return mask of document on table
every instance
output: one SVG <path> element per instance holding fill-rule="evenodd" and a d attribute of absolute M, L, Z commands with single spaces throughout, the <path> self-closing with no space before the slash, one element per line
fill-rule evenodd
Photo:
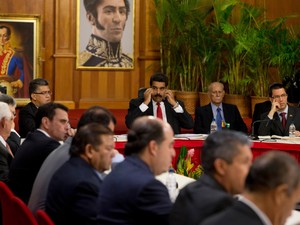
<path fill-rule="evenodd" d="M 176 139 L 187 140 L 205 140 L 208 135 L 206 134 L 178 134 L 174 135 L 175 140 Z"/>

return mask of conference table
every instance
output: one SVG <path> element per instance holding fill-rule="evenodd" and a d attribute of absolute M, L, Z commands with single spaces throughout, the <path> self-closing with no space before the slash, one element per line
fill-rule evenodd
<path fill-rule="evenodd" d="M 282 140 L 278 139 L 268 139 L 258 140 L 252 141 L 252 145 L 251 149 L 253 154 L 254 159 L 264 153 L 268 151 L 275 150 L 283 151 L 288 153 L 294 157 L 300 163 L 300 138 L 296 140 L 290 140 L 286 139 Z M 173 165 L 176 169 L 176 162 L 182 146 L 184 146 L 188 149 L 194 149 L 196 155 L 192 158 L 192 162 L 197 165 L 201 162 L 201 149 L 204 142 L 206 138 L 201 138 L 191 139 L 187 137 L 185 138 L 175 138 L 174 147 L 176 151 L 176 156 L 173 160 Z M 124 154 L 124 150 L 126 142 L 125 138 L 120 136 L 115 138 L 115 147 L 120 153 Z"/>

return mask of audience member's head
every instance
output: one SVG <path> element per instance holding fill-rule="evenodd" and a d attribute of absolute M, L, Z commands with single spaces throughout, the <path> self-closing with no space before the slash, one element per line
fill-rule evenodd
<path fill-rule="evenodd" d="M 114 115 L 107 109 L 103 107 L 99 106 L 93 106 L 85 111 L 80 118 L 79 123 L 78 121 L 77 129 L 81 128 L 80 127 L 93 122 L 98 123 L 104 126 L 110 128 L 113 132 L 116 124 L 116 119 Z"/>
<path fill-rule="evenodd" d="M 230 130 L 221 130 L 223 131 L 218 131 L 208 136 L 203 145 L 201 152 L 202 165 L 206 174 L 213 177 L 225 188 L 228 193 L 233 194 L 237 194 L 242 192 L 244 188 L 244 183 L 250 167 L 252 160 L 251 143 L 247 136 L 239 132 Z"/>
<path fill-rule="evenodd" d="M 125 146 L 125 155 L 128 156 L 136 155 L 146 162 L 154 174 L 157 175 L 168 170 L 168 169 L 172 164 L 172 159 L 175 155 L 175 151 L 173 145 L 174 142 L 173 137 L 173 131 L 170 125 L 152 116 L 143 116 L 145 117 L 140 117 L 135 120 L 130 130 L 128 131 L 127 142 Z"/>
<path fill-rule="evenodd" d="M 37 79 L 33 79 L 29 84 L 29 94 L 31 102 L 35 104 L 38 107 L 51 101 L 51 97 L 52 93 L 50 90 L 49 84 L 48 81 L 42 78 L 35 78 Z"/>
<path fill-rule="evenodd" d="M 300 168 L 295 158 L 284 152 L 278 151 L 271 151 L 255 159 L 247 177 L 245 186 L 246 188 L 245 197 L 254 202 L 269 218 L 274 225 L 283 225 L 286 219 L 291 213 L 295 206 L 300 200 Z"/>
<path fill-rule="evenodd" d="M 41 129 L 47 132 L 50 136 L 51 137 L 58 141 L 62 141 L 66 139 L 68 135 L 68 131 L 70 127 L 68 116 L 68 108 L 62 104 L 50 102 L 39 107 L 37 111 L 35 119 L 36 127 Z"/>
<path fill-rule="evenodd" d="M 225 95 L 224 86 L 222 83 L 218 82 L 214 82 L 210 84 L 208 88 L 208 94 L 211 101 L 214 105 L 219 106 L 222 102 Z"/>
<path fill-rule="evenodd" d="M 4 102 L 7 103 L 14 117 L 16 116 L 16 106 L 17 106 L 16 102 L 14 98 L 6 94 L 0 94 L 0 102 Z"/>
<path fill-rule="evenodd" d="M 86 161 L 95 169 L 100 172 L 104 172 L 106 170 L 110 169 L 112 159 L 114 155 L 114 144 L 113 131 L 107 127 L 102 126 L 97 123 L 90 123 L 80 127 L 73 138 L 70 150 L 70 154 L 73 156 L 80 156 Z"/>
<path fill-rule="evenodd" d="M 13 123 L 14 116 L 12 114 L 7 103 L 3 102 L 0 102 L 0 123 L 1 121 L 0 130 L 0 134 L 5 141 L 10 135 Z"/>

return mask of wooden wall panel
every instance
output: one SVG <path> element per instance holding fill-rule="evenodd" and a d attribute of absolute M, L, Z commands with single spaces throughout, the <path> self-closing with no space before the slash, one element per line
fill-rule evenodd
<path fill-rule="evenodd" d="M 151 74 L 159 69 L 159 34 L 155 26 L 155 13 L 152 0 L 135 0 L 134 19 L 135 24 L 134 31 L 134 57 L 135 65 L 133 70 L 100 70 L 96 71 L 82 70 L 76 70 L 76 6 L 77 0 L 27 0 L 26 2 L 19 0 L 1 0 L 0 9 L 0 13 L 41 14 L 41 76 L 49 80 L 51 88 L 55 91 L 54 100 L 65 104 L 71 108 L 87 108 L 95 104 L 104 106 L 110 108 L 128 109 L 128 103 L 131 98 L 136 97 L 138 88 L 143 86 L 148 87 Z M 267 7 L 266 16 L 270 18 L 292 14 L 300 12 L 300 2 L 293 0 L 287 0 L 283 1 L 275 0 L 271 1 L 263 0 L 244 0 L 247 2 Z M 300 18 L 296 18 L 289 22 L 295 26 L 299 27 L 300 22 Z"/>

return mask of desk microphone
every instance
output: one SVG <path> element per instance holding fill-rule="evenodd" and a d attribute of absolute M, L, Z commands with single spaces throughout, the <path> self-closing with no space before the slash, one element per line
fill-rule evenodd
<path fill-rule="evenodd" d="M 251 130 L 251 134 L 249 138 L 253 140 L 258 140 L 258 138 L 259 140 L 258 135 L 254 134 L 254 125 L 258 123 L 264 122 L 268 122 L 272 120 L 273 119 L 265 119 L 261 120 L 257 120 L 252 123 Z"/>

